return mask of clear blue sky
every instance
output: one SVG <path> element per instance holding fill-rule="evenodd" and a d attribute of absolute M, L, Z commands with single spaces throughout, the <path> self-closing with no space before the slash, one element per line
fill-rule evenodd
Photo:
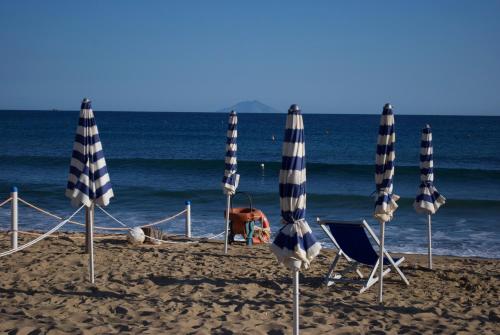
<path fill-rule="evenodd" d="M 313 1 L 177 1 L 0 1 L 0 109 L 78 109 L 81 98 L 85 96 L 92 98 L 95 110 L 213 111 L 240 101 L 256 99 L 284 111 L 292 103 L 299 103 L 306 113 L 379 113 L 386 100 L 392 102 L 401 114 L 473 114 L 500 115 L 500 1 Z"/>

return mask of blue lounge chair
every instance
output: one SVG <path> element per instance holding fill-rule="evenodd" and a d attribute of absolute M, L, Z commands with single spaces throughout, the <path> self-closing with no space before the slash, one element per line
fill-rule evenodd
<path fill-rule="evenodd" d="M 363 283 L 360 293 L 365 291 L 378 281 L 377 272 L 379 261 L 379 256 L 373 247 L 366 232 L 369 234 L 378 246 L 380 245 L 377 237 L 365 220 L 353 221 L 321 220 L 318 217 L 317 222 L 339 251 L 333 261 L 325 278 L 325 282 L 328 287 L 338 282 L 359 282 Z M 383 273 L 384 276 L 390 272 L 392 267 L 408 286 L 409 282 L 399 267 L 405 258 L 392 258 L 388 252 L 384 249 L 384 265 L 390 265 Z M 338 262 L 342 256 L 348 261 L 349 265 L 341 273 L 333 274 Z M 366 265 L 372 268 L 368 279 L 365 282 L 363 275 L 359 269 L 359 265 Z M 356 272 L 361 279 L 350 279 L 344 278 L 345 273 L 353 270 Z"/>

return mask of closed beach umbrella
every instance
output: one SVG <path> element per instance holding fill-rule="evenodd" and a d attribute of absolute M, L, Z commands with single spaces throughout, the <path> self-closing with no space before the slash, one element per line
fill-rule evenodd
<path fill-rule="evenodd" d="M 299 327 L 299 271 L 302 267 L 308 269 L 310 262 L 320 253 L 321 245 L 317 241 L 305 219 L 306 203 L 306 179 L 305 148 L 303 119 L 298 105 L 292 105 L 288 111 L 282 154 L 282 164 L 279 177 L 280 205 L 283 226 L 270 247 L 280 262 L 292 270 L 294 288 L 293 333 L 298 335 Z"/>
<path fill-rule="evenodd" d="M 385 104 L 380 121 L 376 154 L 376 169 L 375 173 L 376 193 L 374 216 L 380 223 L 380 241 L 379 264 L 379 302 L 382 303 L 383 299 L 383 281 L 384 239 L 385 223 L 392 220 L 394 211 L 399 207 L 396 203 L 400 196 L 393 194 L 393 182 L 394 170 L 395 150 L 394 146 L 395 142 L 394 117 L 391 104 Z"/>
<path fill-rule="evenodd" d="M 226 215 L 225 236 L 224 253 L 227 254 L 228 244 L 229 217 L 230 203 L 230 197 L 236 193 L 239 181 L 239 176 L 237 173 L 237 125 L 238 119 L 235 111 L 231 111 L 229 115 L 228 124 L 226 145 L 225 166 L 224 175 L 222 181 L 222 187 L 224 192 L 227 196 Z"/>
<path fill-rule="evenodd" d="M 90 100 L 85 98 L 82 102 L 74 143 L 66 192 L 66 196 L 71 199 L 72 204 L 75 206 L 82 204 L 86 206 L 86 231 L 87 253 L 89 253 L 89 276 L 92 283 L 94 282 L 93 249 L 93 233 L 94 205 L 108 206 L 110 199 L 114 196 L 108 173 L 101 143 Z"/>
<path fill-rule="evenodd" d="M 413 205 L 417 213 L 426 214 L 428 218 L 428 260 L 429 268 L 432 269 L 432 240 L 431 215 L 436 213 L 437 210 L 444 204 L 446 200 L 437 190 L 434 185 L 433 156 L 432 131 L 430 126 L 426 125 L 422 130 L 420 156 L 420 177 L 421 183 L 417 192 L 417 195 Z"/>

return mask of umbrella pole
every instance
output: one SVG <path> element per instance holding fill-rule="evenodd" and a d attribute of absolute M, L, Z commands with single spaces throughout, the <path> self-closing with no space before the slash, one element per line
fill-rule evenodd
<path fill-rule="evenodd" d="M 292 270 L 293 280 L 293 335 L 298 335 L 299 333 L 299 271 L 296 267 Z"/>
<path fill-rule="evenodd" d="M 227 254 L 228 250 L 228 237 L 229 223 L 229 219 L 230 201 L 230 196 L 228 193 L 227 198 L 226 214 L 225 231 L 225 240 L 224 249 L 224 253 Z"/>
<path fill-rule="evenodd" d="M 428 263 L 429 269 L 433 270 L 432 269 L 432 235 L 431 220 L 431 216 L 429 213 L 428 218 Z"/>
<path fill-rule="evenodd" d="M 383 275 L 384 255 L 384 245 L 385 223 L 383 220 L 380 227 L 380 241 L 379 262 L 379 303 L 382 304 L 383 302 Z"/>
<path fill-rule="evenodd" d="M 90 211 L 89 207 L 86 206 L 85 209 L 85 253 L 88 254 L 89 254 L 89 248 L 90 242 L 89 244 L 90 230 L 89 224 L 90 218 Z"/>
<path fill-rule="evenodd" d="M 93 241 L 93 235 L 94 213 L 94 204 L 92 203 L 90 207 L 86 207 L 86 250 L 89 255 L 89 281 L 94 285 L 94 264 Z"/>

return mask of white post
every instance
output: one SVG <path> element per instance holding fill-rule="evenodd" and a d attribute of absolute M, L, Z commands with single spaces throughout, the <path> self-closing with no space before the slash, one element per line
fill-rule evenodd
<path fill-rule="evenodd" d="M 432 235 L 431 220 L 431 216 L 429 213 L 428 218 L 428 263 L 429 269 L 433 270 L 432 269 Z"/>
<path fill-rule="evenodd" d="M 299 271 L 296 267 L 292 270 L 293 282 L 293 335 L 298 335 L 299 333 Z"/>
<path fill-rule="evenodd" d="M 385 222 L 382 222 L 380 226 L 380 241 L 379 262 L 379 303 L 382 304 L 383 302 L 383 279 L 384 251 L 384 240 L 385 226 Z"/>
<path fill-rule="evenodd" d="M 93 236 L 94 214 L 94 203 L 90 207 L 86 207 L 86 241 L 87 243 L 86 248 L 89 255 L 89 279 L 92 284 L 95 282 L 94 277 L 94 264 L 93 241 Z"/>
<path fill-rule="evenodd" d="M 17 249 L 18 247 L 18 192 L 17 187 L 13 186 L 11 192 L 12 201 L 11 204 L 11 248 L 13 249 Z"/>
<path fill-rule="evenodd" d="M 226 214 L 225 231 L 225 240 L 224 249 L 224 253 L 227 254 L 228 250 L 228 237 L 229 223 L 229 219 L 230 201 L 230 196 L 228 193 L 227 198 Z"/>
<path fill-rule="evenodd" d="M 187 238 L 191 238 L 191 203 L 190 201 L 186 201 L 185 203 L 186 207 L 186 215 L 185 226 L 186 236 Z"/>

